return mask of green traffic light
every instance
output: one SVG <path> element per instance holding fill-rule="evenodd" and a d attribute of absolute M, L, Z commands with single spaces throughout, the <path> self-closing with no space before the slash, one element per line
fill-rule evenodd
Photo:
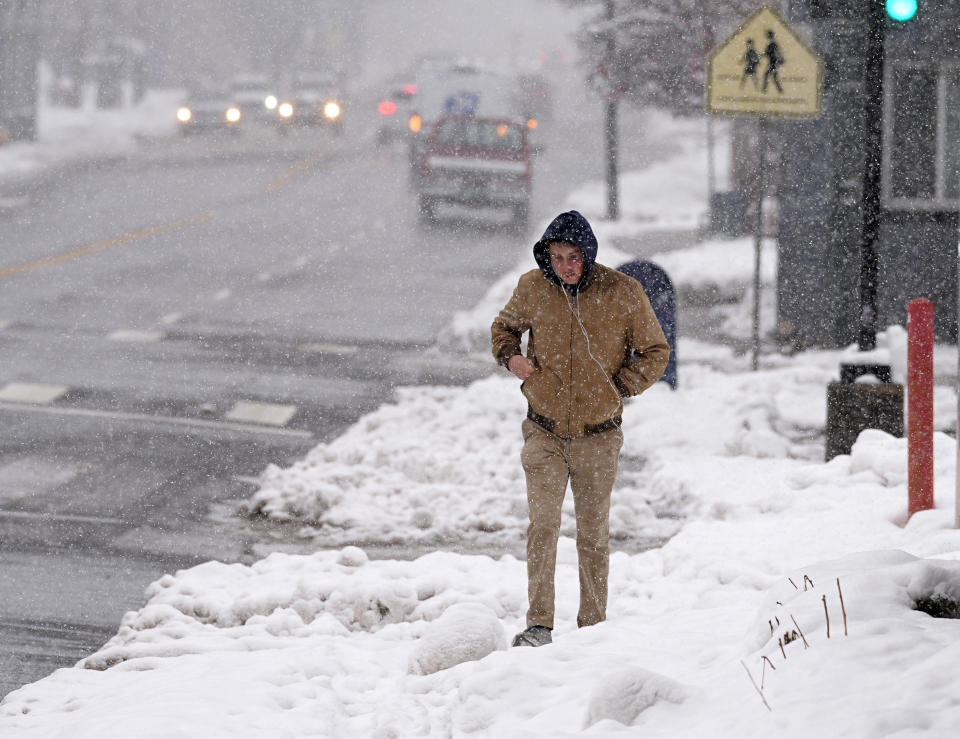
<path fill-rule="evenodd" d="M 886 0 L 885 5 L 888 16 L 893 20 L 899 22 L 908 22 L 916 16 L 918 9 L 918 0 Z"/>

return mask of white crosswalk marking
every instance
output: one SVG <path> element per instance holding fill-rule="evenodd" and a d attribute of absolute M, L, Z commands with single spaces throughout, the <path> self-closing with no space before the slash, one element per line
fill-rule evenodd
<path fill-rule="evenodd" d="M 57 464 L 36 455 L 16 460 L 8 464 L 0 466 L 0 504 L 6 504 L 19 499 L 41 494 L 73 479 L 81 472 L 81 466 L 74 464 Z"/>
<path fill-rule="evenodd" d="M 312 353 L 330 354 L 339 355 L 351 355 L 355 354 L 359 351 L 359 347 L 355 345 L 319 342 L 309 342 L 300 345 L 300 349 L 305 352 Z"/>
<path fill-rule="evenodd" d="M 23 403 L 46 404 L 51 403 L 67 392 L 68 386 L 36 383 L 26 383 L 14 382 L 4 385 L 0 390 L 0 401 L 9 401 Z"/>
<path fill-rule="evenodd" d="M 254 423 L 258 423 L 276 426 L 285 426 L 297 411 L 298 406 L 241 401 L 235 404 L 231 411 L 226 414 L 228 420 Z"/>
<path fill-rule="evenodd" d="M 155 342 L 163 340 L 165 336 L 164 332 L 153 330 L 121 330 L 114 331 L 108 335 L 108 340 L 128 342 Z"/>

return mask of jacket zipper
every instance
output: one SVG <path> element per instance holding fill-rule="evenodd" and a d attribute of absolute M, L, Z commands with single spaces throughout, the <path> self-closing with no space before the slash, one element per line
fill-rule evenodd
<path fill-rule="evenodd" d="M 574 317 L 572 309 L 570 312 L 569 337 L 568 366 L 568 408 L 566 416 L 567 437 L 571 437 L 571 422 L 573 406 L 573 387 L 572 383 L 574 374 L 573 370 L 574 354 Z M 579 310 L 579 295 L 575 294 L 573 298 L 576 303 L 577 310 Z"/>

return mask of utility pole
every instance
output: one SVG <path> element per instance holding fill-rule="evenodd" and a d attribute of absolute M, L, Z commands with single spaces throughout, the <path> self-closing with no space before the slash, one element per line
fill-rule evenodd
<path fill-rule="evenodd" d="M 615 17 L 615 0 L 605 0 L 606 18 L 608 28 L 606 42 L 607 71 L 611 85 L 611 93 L 605 103 L 605 118 L 604 125 L 606 160 L 607 212 L 607 220 L 615 220 L 619 219 L 618 170 L 618 102 L 619 86 L 618 79 L 619 71 L 616 67 L 616 31 L 614 23 Z"/>
<path fill-rule="evenodd" d="M 37 79 L 37 67 L 39 60 L 39 3 L 34 0 L 23 0 L 17 3 L 0 3 L 0 129 L 5 129 L 12 139 L 34 139 L 36 135 Z"/>
<path fill-rule="evenodd" d="M 864 79 L 866 95 L 864 111 L 865 120 L 864 145 L 865 157 L 862 199 L 862 223 L 860 247 L 860 320 L 858 345 L 859 351 L 870 351 L 876 348 L 878 259 L 876 251 L 876 243 L 879 233 L 881 213 L 881 171 L 883 103 L 883 82 L 885 19 L 884 0 L 867 0 L 867 26 Z"/>

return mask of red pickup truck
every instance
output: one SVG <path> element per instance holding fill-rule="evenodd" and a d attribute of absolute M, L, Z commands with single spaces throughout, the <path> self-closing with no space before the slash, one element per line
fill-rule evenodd
<path fill-rule="evenodd" d="M 522 230 L 527 224 L 532 185 L 534 154 L 524 120 L 505 117 L 450 115 L 439 118 L 434 125 L 416 163 L 414 182 L 422 221 L 434 223 L 437 219 L 437 207 L 443 203 L 471 207 L 492 207 L 511 210 L 513 226 Z"/>

